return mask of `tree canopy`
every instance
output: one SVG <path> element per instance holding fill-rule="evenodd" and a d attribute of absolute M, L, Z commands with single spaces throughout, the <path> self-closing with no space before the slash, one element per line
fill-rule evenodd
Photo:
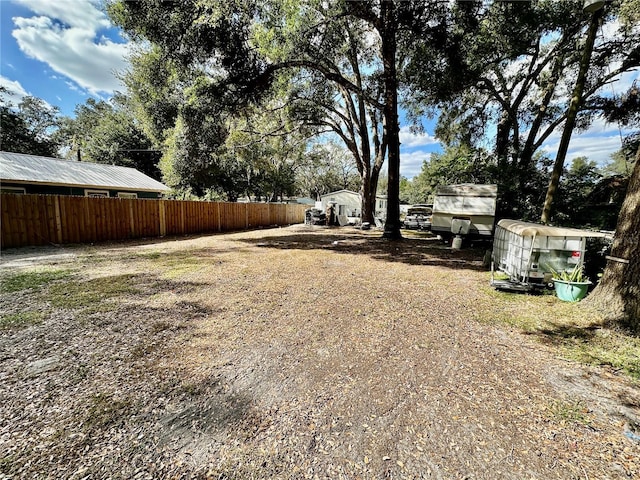
<path fill-rule="evenodd" d="M 498 181 L 506 209 L 502 214 L 517 218 L 526 210 L 527 180 L 535 163 L 535 154 L 554 131 L 566 121 L 570 109 L 568 99 L 573 89 L 591 16 L 582 11 L 582 2 L 542 1 L 535 2 L 493 2 L 484 7 L 476 3 L 478 17 L 458 33 L 462 38 L 454 48 L 462 57 L 448 65 L 458 65 L 457 70 L 436 72 L 456 88 L 443 89 L 435 78 L 419 74 L 426 69 L 418 62 L 413 70 L 413 82 L 421 92 L 413 103 L 414 113 L 420 114 L 437 104 L 442 110 L 436 134 L 446 143 L 454 141 L 480 146 L 490 138 L 501 175 Z M 619 22 L 620 3 L 608 3 L 602 15 L 602 23 L 597 32 L 609 31 L 615 34 L 597 35 L 577 110 L 576 129 L 581 130 L 589 126 L 595 115 L 607 102 L 602 88 L 621 73 L 637 67 L 640 61 L 640 29 Z"/>
<path fill-rule="evenodd" d="M 1 100 L 0 109 L 0 150 L 27 154 L 47 156 L 55 156 L 58 148 L 58 143 L 53 135 L 60 123 L 59 109 L 46 104 L 42 99 L 30 96 L 23 97 L 17 106 L 12 105 L 5 97 L 9 92 L 0 86 L 0 96 Z"/>
<path fill-rule="evenodd" d="M 75 117 L 61 117 L 59 123 L 59 127 L 54 135 L 61 149 L 60 153 L 68 158 L 91 162 L 125 166 L 135 168 L 156 179 L 160 179 L 158 164 L 160 152 L 154 148 L 151 140 L 145 133 L 129 107 L 127 97 L 118 93 L 109 102 L 90 98 L 83 104 L 75 106 Z"/>
<path fill-rule="evenodd" d="M 206 116 L 213 131 L 213 122 L 222 125 L 249 105 L 257 105 L 286 90 L 293 116 L 315 130 L 315 134 L 331 132 L 342 140 L 354 157 L 362 182 L 364 219 L 372 214 L 378 177 L 383 161 L 387 160 L 389 175 L 389 202 L 387 214 L 388 237 L 399 237 L 399 141 L 398 98 L 403 92 L 403 68 L 418 46 L 446 37 L 447 5 L 428 1 L 400 2 L 385 0 L 355 2 L 342 0 L 328 1 L 314 0 L 224 1 L 210 0 L 202 1 L 168 2 L 119 0 L 108 7 L 112 18 L 134 38 L 152 45 L 149 54 L 135 62 L 133 75 L 139 80 L 145 76 L 141 72 L 165 71 L 167 81 L 149 78 L 143 85 L 155 85 L 158 93 L 175 86 L 164 98 L 182 100 L 159 110 L 161 119 L 144 122 L 158 132 L 168 132 L 159 125 L 174 127 L 181 115 L 182 136 L 190 137 L 192 119 L 197 118 L 196 126 L 201 125 Z M 149 105 L 162 104 L 161 95 L 137 88 L 138 98 Z M 224 143 L 225 129 L 217 128 L 219 134 L 210 138 L 219 146 Z M 146 112 L 156 112 L 147 106 Z"/>

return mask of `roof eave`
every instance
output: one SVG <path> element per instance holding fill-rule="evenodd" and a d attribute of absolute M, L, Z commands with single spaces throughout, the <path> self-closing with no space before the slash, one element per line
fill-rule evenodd
<path fill-rule="evenodd" d="M 55 182 L 47 182 L 31 180 L 21 180 L 0 178 L 0 183 L 9 183 L 25 185 L 31 185 L 35 184 L 40 185 L 45 185 L 80 188 L 100 189 L 119 190 L 125 190 L 145 192 L 153 192 L 160 193 L 169 192 L 172 190 L 167 187 L 160 189 L 142 188 L 136 187 L 111 185 L 79 184 Z"/>

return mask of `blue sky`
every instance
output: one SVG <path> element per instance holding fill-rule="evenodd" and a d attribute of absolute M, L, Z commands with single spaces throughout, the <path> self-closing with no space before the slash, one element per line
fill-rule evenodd
<path fill-rule="evenodd" d="M 15 93 L 10 99 L 15 105 L 23 95 L 32 95 L 41 98 L 53 106 L 59 107 L 62 114 L 72 116 L 76 105 L 85 103 L 89 97 L 107 100 L 115 91 L 124 89 L 115 74 L 127 69 L 128 43 L 110 23 L 105 13 L 103 0 L 0 0 L 0 84 Z M 573 136 L 567 159 L 585 155 L 601 164 L 608 163 L 610 154 L 621 148 L 618 126 L 596 121 L 590 130 Z M 423 161 L 429 158 L 430 153 L 442 150 L 433 135 L 433 121 L 425 121 L 426 133 L 419 135 L 410 133 L 407 127 L 401 128 L 401 174 L 409 178 L 419 173 Z M 555 156 L 560 136 L 559 130 L 549 138 L 543 147 L 551 156 Z M 637 71 L 624 76 L 617 84 L 618 94 L 640 76 Z"/>
<path fill-rule="evenodd" d="M 82 0 L 0 0 L 1 34 L 1 50 L 0 83 L 14 93 L 14 103 L 23 95 L 27 94 L 42 98 L 50 104 L 59 107 L 63 115 L 72 115 L 76 105 L 85 102 L 88 97 L 109 98 L 115 90 L 123 90 L 114 73 L 126 69 L 127 43 L 111 25 L 103 11 L 102 1 Z"/>

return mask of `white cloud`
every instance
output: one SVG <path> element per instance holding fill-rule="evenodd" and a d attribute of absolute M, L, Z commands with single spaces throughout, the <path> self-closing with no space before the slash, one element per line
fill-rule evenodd
<path fill-rule="evenodd" d="M 72 27 L 80 27 L 96 31 L 102 28 L 109 28 L 110 23 L 105 13 L 100 10 L 100 2 L 96 0 L 58 0 L 54 1 L 48 0 L 13 0 L 37 14 L 42 16 L 56 19 Z"/>
<path fill-rule="evenodd" d="M 438 144 L 439 142 L 432 136 L 427 133 L 419 133 L 421 134 L 412 133 L 408 128 L 404 128 L 400 130 L 399 136 L 401 144 L 403 148 L 407 148 L 424 147 L 424 146 Z"/>
<path fill-rule="evenodd" d="M 81 87 L 94 94 L 101 92 L 109 93 L 122 88 L 120 81 L 115 78 L 114 72 L 124 70 L 127 65 L 125 58 L 128 52 L 128 45 L 114 42 L 102 36 L 98 39 L 98 30 L 110 27 L 106 14 L 98 9 L 98 2 L 90 0 L 58 0 L 54 2 L 47 0 L 19 0 L 20 3 L 40 16 L 29 17 L 14 17 L 13 21 L 16 27 L 12 33 L 22 51 L 28 56 L 43 62 L 50 66 L 53 70 L 69 78 Z"/>
<path fill-rule="evenodd" d="M 0 86 L 6 88 L 8 92 L 4 94 L 4 99 L 9 103 L 13 105 L 17 105 L 21 101 L 24 96 L 28 95 L 28 93 L 22 86 L 18 81 L 14 81 L 7 78 L 3 76 L 0 76 Z"/>
<path fill-rule="evenodd" d="M 400 174 L 406 178 L 411 179 L 420 173 L 422 168 L 423 162 L 430 159 L 431 152 L 427 152 L 418 150 L 413 152 L 407 153 L 401 152 L 400 159 Z"/>
<path fill-rule="evenodd" d="M 15 107 L 22 101 L 23 97 L 32 95 L 31 93 L 26 91 L 19 81 L 14 81 L 0 75 L 0 86 L 6 88 L 7 92 L 3 97 L 7 102 L 9 104 Z M 41 99 L 46 107 L 53 109 L 54 107 L 47 102 L 45 100 Z"/>
<path fill-rule="evenodd" d="M 596 119 L 588 131 L 580 133 L 575 133 L 572 135 L 566 159 L 567 165 L 573 159 L 577 157 L 584 156 L 602 166 L 610 162 L 612 154 L 621 148 L 621 133 L 623 137 L 630 132 L 624 130 L 620 132 L 617 125 L 608 123 L 601 119 Z M 560 128 L 548 138 L 546 143 L 542 145 L 541 149 L 549 153 L 552 158 L 556 155 L 559 145 L 561 134 Z"/>

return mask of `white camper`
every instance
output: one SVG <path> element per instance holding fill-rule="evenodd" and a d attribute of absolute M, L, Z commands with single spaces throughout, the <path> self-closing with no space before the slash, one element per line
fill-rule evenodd
<path fill-rule="evenodd" d="M 493 234 L 497 197 L 497 185 L 459 184 L 438 187 L 435 194 L 431 229 L 433 233 L 440 235 L 443 239 L 448 239 L 455 235 L 465 235 L 478 238 L 491 238 Z"/>

